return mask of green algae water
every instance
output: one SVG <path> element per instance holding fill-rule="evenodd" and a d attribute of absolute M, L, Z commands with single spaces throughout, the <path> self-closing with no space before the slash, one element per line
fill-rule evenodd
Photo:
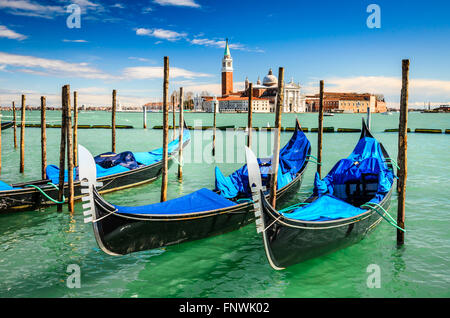
<path fill-rule="evenodd" d="M 117 257 L 107 255 L 99 249 L 94 238 L 91 224 L 84 224 L 81 203 L 76 202 L 76 214 L 57 213 L 55 206 L 41 210 L 0 215 L 0 297 L 286 297 L 450 297 L 450 197 L 448 185 L 450 181 L 450 135 L 410 133 L 408 137 L 408 172 L 406 210 L 406 244 L 399 249 L 396 245 L 396 230 L 384 221 L 360 243 L 280 271 L 273 271 L 266 260 L 261 238 L 257 233 L 253 224 L 231 233 L 184 244 Z M 230 150 L 222 136 L 218 134 L 216 162 L 212 159 L 207 162 L 186 162 L 183 168 L 184 183 L 177 182 L 175 164 L 169 171 L 168 199 L 184 195 L 203 187 L 214 188 L 214 168 L 217 164 L 225 175 L 231 173 L 244 163 L 222 160 Z M 1 180 L 9 183 L 40 179 L 40 128 L 26 128 L 25 174 L 19 174 L 19 149 L 13 149 L 13 129 L 2 130 L 2 163 Z M 142 129 L 142 113 L 118 113 L 117 124 L 133 125 L 136 129 L 117 129 L 117 151 L 143 151 L 161 147 L 162 130 Z M 327 173 L 338 159 L 349 156 L 359 138 L 358 133 L 324 133 L 322 173 Z M 142 205 L 158 202 L 161 183 L 160 179 L 153 183 L 105 195 L 109 202 L 121 205 Z M 372 114 L 372 131 L 394 159 L 397 155 L 397 133 L 383 133 L 384 129 L 398 127 L 398 113 L 391 116 Z M 111 151 L 111 131 L 107 129 L 79 129 L 79 142 L 95 154 Z M 410 113 L 408 126 L 412 129 L 419 128 L 450 129 L 450 114 L 432 114 Z M 362 114 L 340 114 L 324 118 L 324 125 L 339 128 L 360 128 Z M 47 129 L 48 147 L 48 164 L 59 164 L 59 129 Z M 287 205 L 304 200 L 311 193 L 316 166 L 310 162 L 300 191 Z M 296 115 L 303 127 L 317 127 L 317 114 L 283 114 L 282 125 L 293 127 Z M 81 112 L 79 124 L 110 124 L 111 113 L 103 112 Z M 246 126 L 246 114 L 218 114 L 218 125 Z M 67 269 L 70 264 L 79 265 L 81 273 L 81 288 L 69 289 L 66 284 L 68 276 Z M 381 288 L 367 288 L 367 266 L 377 264 L 381 271 Z M 203 125 L 212 125 L 212 114 L 185 113 L 187 125 L 194 125 L 194 121 L 201 120 Z M 253 120 L 255 127 L 273 126 L 274 114 L 255 114 Z M 210 141 L 211 131 L 201 135 L 192 132 L 192 143 L 183 151 L 186 157 L 192 156 L 193 146 L 201 138 Z M 232 150 L 239 154 L 246 139 L 244 132 L 237 132 Z M 149 128 L 162 123 L 162 113 L 149 113 L 148 118 Z M 317 150 L 317 133 L 307 133 L 314 155 Z M 57 123 L 60 119 L 59 112 L 48 112 L 48 123 Z M 27 122 L 39 122 L 39 112 L 27 112 Z M 398 198 L 394 195 L 389 213 L 395 217 Z M 210 153 L 211 143 L 202 141 L 203 153 Z M 281 138 L 282 145 L 290 138 L 291 132 L 283 132 Z M 258 156 L 266 156 L 272 151 L 270 146 L 259 152 Z M 3 121 L 9 121 L 11 114 L 3 111 Z M 256 132 L 253 139 L 257 140 L 263 132 Z"/>

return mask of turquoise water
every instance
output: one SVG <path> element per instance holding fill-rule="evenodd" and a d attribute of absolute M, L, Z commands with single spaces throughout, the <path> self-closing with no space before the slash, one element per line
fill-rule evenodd
<path fill-rule="evenodd" d="M 253 224 L 232 233 L 175 246 L 118 257 L 109 256 L 100 251 L 95 241 L 90 224 L 84 224 L 81 203 L 76 203 L 76 213 L 72 216 L 66 211 L 58 215 L 54 207 L 43 210 L 0 215 L 0 297 L 450 297 L 450 241 L 449 222 L 450 135 L 431 135 L 410 133 L 408 137 L 408 171 L 406 213 L 406 242 L 404 247 L 396 248 L 396 230 L 384 222 L 362 241 L 350 247 L 297 265 L 282 271 L 274 271 L 267 263 L 261 240 Z M 13 129 L 2 131 L 2 163 L 1 180 L 11 183 L 23 180 L 40 179 L 40 129 L 26 128 L 25 175 L 19 174 L 19 150 L 13 148 Z M 118 113 L 117 124 L 133 124 L 137 129 L 117 131 L 117 151 L 143 151 L 161 146 L 161 130 L 142 129 L 142 113 Z M 175 164 L 169 174 L 169 198 L 177 197 L 203 187 L 212 188 L 214 184 L 214 162 L 202 163 L 188 162 L 183 167 L 184 182 L 178 183 Z M 359 134 L 324 133 L 323 157 L 323 172 L 328 172 L 337 160 L 348 155 L 358 140 Z M 106 195 L 108 202 L 125 205 L 141 205 L 159 201 L 160 179 L 154 183 Z M 398 124 L 398 113 L 391 116 L 374 114 L 372 118 L 372 130 L 394 159 L 397 154 L 397 133 L 383 133 L 384 128 L 395 128 Z M 79 130 L 79 142 L 96 154 L 110 150 L 110 130 Z M 450 128 L 450 114 L 409 113 L 409 128 Z M 324 118 L 324 125 L 345 128 L 360 128 L 361 114 L 341 115 Z M 59 129 L 47 129 L 49 163 L 58 164 Z M 110 124 L 110 112 L 80 113 L 80 124 Z M 315 166 L 310 164 L 301 189 L 290 203 L 305 199 L 312 190 Z M 368 276 L 366 269 L 369 264 L 378 264 L 381 270 L 381 289 L 369 289 L 366 284 Z M 81 268 L 81 289 L 71 289 L 66 286 L 67 268 L 72 263 Z M 245 126 L 248 118 L 243 114 L 218 114 L 218 125 Z M 212 114 L 185 113 L 187 124 L 192 126 L 195 120 L 202 120 L 204 125 L 212 125 Z M 254 126 L 273 126 L 274 114 L 255 114 Z M 317 127 L 317 114 L 299 114 L 298 118 L 304 127 Z M 226 175 L 243 164 L 238 162 L 229 163 L 219 159 L 217 163 Z M 161 124 L 162 114 L 154 113 L 148 115 L 149 127 Z M 283 114 L 282 124 L 293 127 L 295 114 Z M 225 158 L 221 134 L 217 140 L 217 158 Z M 242 149 L 245 138 L 244 132 L 238 132 L 234 138 L 238 141 L 234 148 Z M 193 141 L 185 152 L 186 157 L 192 157 L 192 149 L 200 136 L 192 133 Z M 308 132 L 314 154 L 316 152 L 317 134 Z M 27 112 L 27 120 L 39 121 L 39 112 Z M 59 121 L 59 113 L 49 111 L 47 119 Z M 396 215 L 397 199 L 394 195 L 390 213 Z M 209 154 L 211 145 L 207 141 L 203 146 L 203 153 Z M 283 145 L 289 138 L 291 133 L 287 132 L 281 135 Z M 258 154 L 264 156 L 272 151 L 269 147 Z M 7 122 L 9 114 L 4 112 L 3 120 Z M 210 132 L 206 132 L 205 140 L 210 140 Z"/>

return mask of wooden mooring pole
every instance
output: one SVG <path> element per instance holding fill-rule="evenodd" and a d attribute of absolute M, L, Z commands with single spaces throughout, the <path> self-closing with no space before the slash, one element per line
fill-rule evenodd
<path fill-rule="evenodd" d="M 409 59 L 404 59 L 402 62 L 402 85 L 400 105 L 399 131 L 398 146 L 398 162 L 399 168 L 397 172 L 398 178 L 397 182 L 398 198 L 397 224 L 400 228 L 405 229 L 405 207 L 406 191 L 407 169 L 407 130 L 408 108 L 408 101 L 409 69 L 410 63 Z M 397 245 L 404 245 L 404 232 L 398 229 L 397 230 Z"/>
<path fill-rule="evenodd" d="M 147 129 L 147 111 L 146 106 L 142 106 L 143 116 L 143 128 L 146 129 Z"/>
<path fill-rule="evenodd" d="M 2 160 L 1 156 L 2 158 L 1 145 L 1 127 L 0 130 L 0 174 L 1 172 L 1 158 Z M 1 125 L 2 119 L 2 115 L 0 112 L 0 127 Z"/>
<path fill-rule="evenodd" d="M 12 104 L 13 112 L 13 121 L 14 139 L 14 148 L 17 148 L 17 131 L 16 114 L 16 110 L 15 103 L 13 100 Z"/>
<path fill-rule="evenodd" d="M 215 99 L 213 99 L 213 113 L 214 111 L 213 118 L 213 137 L 212 152 L 212 156 L 215 156 L 215 152 L 216 136 L 216 123 L 217 107 L 218 101 Z"/>
<path fill-rule="evenodd" d="M 367 115 L 366 124 L 370 131 L 371 127 L 371 110 L 369 105 L 367 108 Z"/>
<path fill-rule="evenodd" d="M 318 162 L 317 167 L 317 171 L 319 175 L 320 178 L 321 176 L 321 172 L 322 154 L 323 132 L 323 108 L 324 86 L 324 82 L 322 79 L 320 82 L 319 106 L 318 121 L 318 141 L 317 160 Z"/>
<path fill-rule="evenodd" d="M 248 98 L 248 123 L 247 127 L 248 131 L 247 141 L 247 145 L 251 150 L 252 140 L 252 114 L 253 108 L 252 110 L 253 98 L 253 85 L 251 82 L 249 85 L 248 91 L 249 89 Z"/>
<path fill-rule="evenodd" d="M 42 96 L 41 97 L 41 173 L 42 179 L 46 179 L 47 154 L 47 146 L 46 125 L 46 97 Z"/>
<path fill-rule="evenodd" d="M 168 145 L 169 107 L 169 59 L 166 55 L 164 58 L 164 69 L 163 92 L 163 163 L 162 174 L 161 197 L 161 203 L 167 200 L 168 173 Z"/>
<path fill-rule="evenodd" d="M 183 155 L 183 143 L 184 123 L 184 113 L 183 109 L 184 97 L 183 87 L 180 88 L 179 105 L 179 113 L 180 111 L 179 118 L 179 154 L 178 177 L 179 181 L 182 181 L 182 175 Z"/>
<path fill-rule="evenodd" d="M 25 121 L 26 99 L 25 95 L 22 95 L 22 101 L 21 99 L 22 104 L 21 113 L 21 130 L 20 149 L 20 173 L 24 173 L 24 169 L 25 151 Z"/>
<path fill-rule="evenodd" d="M 59 186 L 58 197 L 58 201 L 62 203 L 64 196 L 64 172 L 65 168 L 66 146 L 66 135 L 67 131 L 66 126 L 66 118 L 67 102 L 69 98 L 69 93 L 67 89 L 67 85 L 63 86 L 62 90 L 61 117 L 61 132 L 60 145 L 59 176 L 59 181 L 58 188 Z M 58 204 L 57 209 L 58 212 L 62 212 L 63 208 L 63 204 Z"/>
<path fill-rule="evenodd" d="M 278 91 L 276 109 L 275 128 L 274 145 L 272 161 L 272 173 L 270 181 L 270 203 L 275 209 L 276 205 L 277 179 L 279 164 L 280 140 L 281 128 L 281 118 L 284 99 L 284 68 L 280 66 L 279 70 L 278 81 Z"/>
<path fill-rule="evenodd" d="M 176 98 L 175 93 L 172 97 L 172 114 L 173 120 L 172 128 L 173 126 L 172 136 L 172 140 L 175 140 L 176 130 Z"/>
<path fill-rule="evenodd" d="M 113 90 L 112 95 L 112 125 L 111 123 L 112 129 L 112 152 L 115 153 L 116 151 L 116 94 L 117 94 L 116 90 Z"/>
<path fill-rule="evenodd" d="M 74 160 L 73 160 L 75 168 L 77 165 L 78 167 L 78 135 L 77 137 L 78 129 L 78 106 L 77 99 L 78 95 L 76 91 L 74 91 L 73 102 L 74 103 L 73 110 L 74 117 L 73 132 L 73 154 Z"/>
<path fill-rule="evenodd" d="M 69 212 L 72 213 L 74 212 L 74 175 L 73 146 L 72 123 L 72 113 L 70 99 L 70 86 L 66 84 L 67 88 L 67 94 L 68 98 L 66 102 L 66 123 L 67 145 L 67 155 L 68 177 L 68 202 Z"/>

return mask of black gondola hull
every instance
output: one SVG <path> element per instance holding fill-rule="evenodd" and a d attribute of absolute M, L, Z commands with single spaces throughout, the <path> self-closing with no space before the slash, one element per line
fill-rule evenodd
<path fill-rule="evenodd" d="M 104 184 L 98 188 L 99 192 L 103 194 L 140 185 L 151 182 L 158 178 L 162 172 L 162 161 L 156 164 L 97 179 Z M 50 206 L 55 204 L 43 195 L 37 190 L 30 187 L 18 190 L 4 191 L 0 194 L 0 212 L 8 212 L 28 210 L 33 210 L 42 207 Z M 46 184 L 51 180 L 45 180 L 32 183 L 26 183 L 27 185 L 32 184 L 39 186 L 50 198 L 58 199 L 58 189 Z M 75 201 L 82 198 L 80 181 L 74 181 L 74 189 Z M 66 182 L 64 188 L 64 194 L 67 199 L 69 194 L 68 185 Z M 168 163 L 171 165 L 172 161 Z"/>
<path fill-rule="evenodd" d="M 285 268 L 304 261 L 330 253 L 349 246 L 358 242 L 378 224 L 383 219 L 375 210 L 371 209 L 359 216 L 338 221 L 322 222 L 304 222 L 291 220 L 280 216 L 276 211 L 274 211 L 267 201 L 263 200 L 263 220 L 265 225 L 274 224 L 263 233 L 266 252 L 269 262 L 279 269 Z M 386 211 L 390 205 L 391 191 L 380 204 Z"/>
<path fill-rule="evenodd" d="M 375 209 L 368 209 L 360 215 L 354 217 L 329 221 L 316 222 L 312 221 L 304 221 L 287 218 L 276 211 L 263 197 L 261 207 L 262 221 L 264 229 L 262 237 L 267 258 L 271 266 L 275 269 L 282 269 L 315 257 L 330 253 L 351 245 L 361 240 L 368 233 L 380 223 L 383 218 Z M 387 211 L 390 206 L 393 184 L 390 190 L 379 204 L 382 207 Z M 360 138 L 369 137 L 374 138 L 363 119 L 362 124 L 362 132 Z M 381 149 L 385 158 L 389 158 L 389 155 L 381 143 L 380 144 Z M 313 196 L 305 201 L 309 203 L 317 198 Z M 392 164 L 388 163 L 388 168 L 393 169 Z"/>
<path fill-rule="evenodd" d="M 54 205 L 56 204 L 48 199 L 37 189 L 25 186 L 29 185 L 33 185 L 37 186 L 50 197 L 57 200 L 58 196 L 58 190 L 52 186 L 47 184 L 51 180 L 38 180 L 38 181 L 16 184 L 11 185 L 14 187 L 23 188 L 6 191 L 1 191 L 0 196 L 0 213 L 14 212 L 28 210 L 33 210 L 43 207 Z M 100 194 L 104 194 L 115 191 L 137 186 L 155 181 L 162 174 L 162 161 L 150 165 L 100 178 L 96 180 L 104 185 L 97 188 Z M 80 181 L 74 181 L 74 199 L 78 200 L 82 198 Z M 68 183 L 64 183 L 64 194 L 67 199 L 69 194 Z M 169 168 L 173 164 L 172 157 L 169 157 Z M 183 145 L 184 148 L 189 144 L 190 140 L 186 140 Z M 178 153 L 176 149 L 171 155 Z"/>
<path fill-rule="evenodd" d="M 255 218 L 253 204 L 249 202 L 241 204 L 224 209 L 205 212 L 179 215 L 161 216 L 129 215 L 130 219 L 113 213 L 114 208 L 95 193 L 95 219 L 102 219 L 94 224 L 94 231 L 98 242 L 103 251 L 112 255 L 121 255 L 140 251 L 153 249 L 201 239 L 234 231 L 253 222 Z M 278 201 L 280 205 L 290 199 L 293 194 L 297 192 L 301 185 L 303 174 L 306 168 L 306 162 L 304 167 L 292 182 L 277 192 Z M 133 220 L 132 217 L 136 217 L 140 220 Z"/>
<path fill-rule="evenodd" d="M 1 130 L 3 130 L 13 127 L 14 123 L 13 121 L 11 121 L 7 122 L 1 123 Z"/>

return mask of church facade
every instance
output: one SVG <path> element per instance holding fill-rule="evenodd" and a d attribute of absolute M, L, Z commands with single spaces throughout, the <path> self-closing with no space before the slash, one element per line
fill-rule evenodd
<path fill-rule="evenodd" d="M 194 110 L 201 111 L 213 112 L 216 104 L 216 111 L 225 113 L 236 112 L 248 112 L 249 81 L 246 77 L 244 90 L 234 92 L 233 85 L 233 62 L 227 38 L 221 66 L 221 97 L 201 96 L 194 97 Z M 258 79 L 252 90 L 252 110 L 255 112 L 275 112 L 276 99 L 278 92 L 278 80 L 270 68 L 268 73 L 264 78 L 262 82 Z M 305 102 L 305 98 L 301 93 L 301 86 L 292 80 L 284 85 L 284 93 L 283 112 L 306 112 Z"/>

